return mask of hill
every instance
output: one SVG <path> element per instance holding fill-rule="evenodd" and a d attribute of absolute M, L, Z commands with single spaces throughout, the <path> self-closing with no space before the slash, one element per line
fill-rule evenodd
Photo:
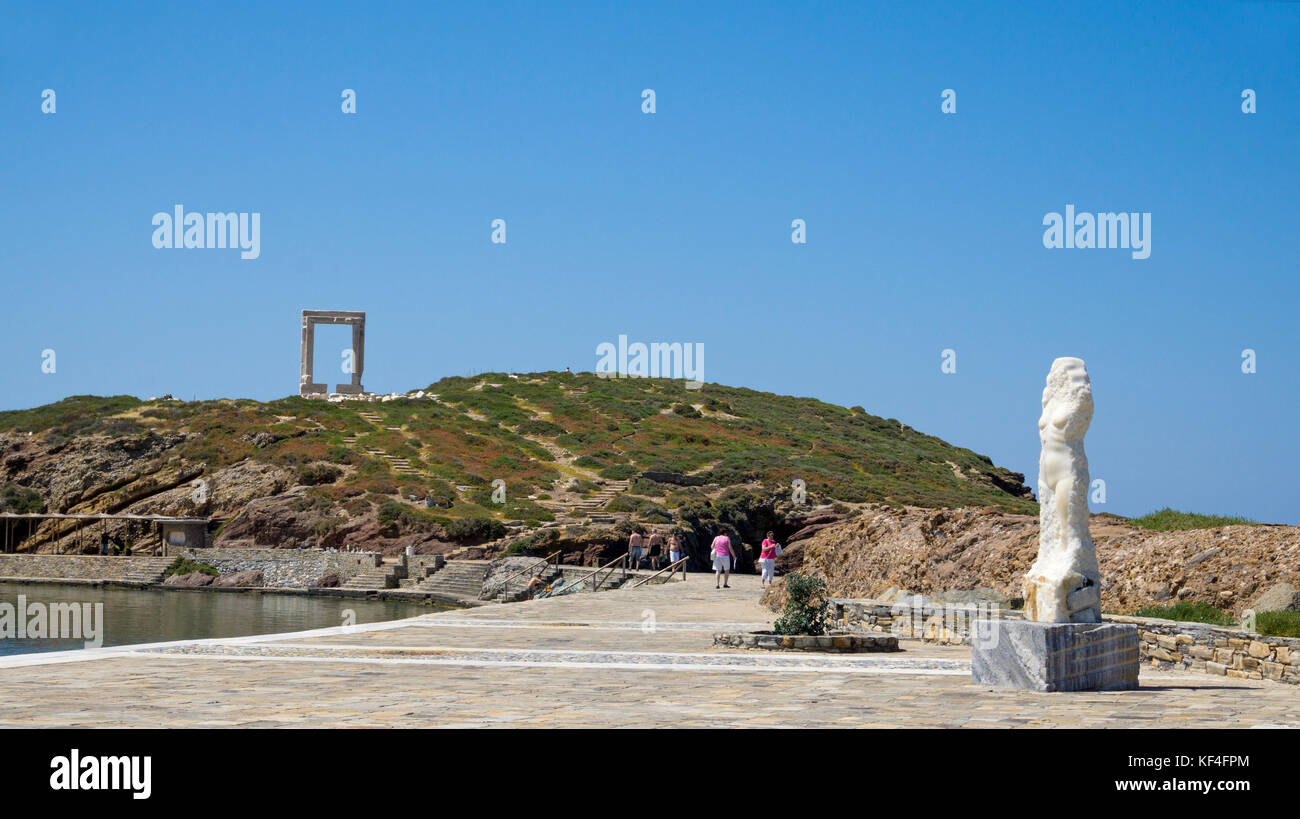
<path fill-rule="evenodd" d="M 1022 596 L 1023 578 L 1038 553 L 1039 522 L 1036 516 L 981 510 L 896 509 L 879 506 L 863 508 L 853 518 L 795 543 L 778 559 L 778 568 L 825 578 L 830 595 L 854 598 L 879 598 L 899 589 L 925 595 L 964 590 L 986 589 L 1008 601 Z M 1276 525 L 1243 525 L 1232 520 L 1200 515 L 1206 526 L 1157 528 L 1112 515 L 1092 515 L 1089 526 L 1101 567 L 1103 612 L 1130 613 L 1150 605 L 1167 606 L 1178 602 L 1199 603 L 1223 609 L 1238 618 L 1258 595 L 1281 581 L 1300 586 L 1300 527 Z M 783 604 L 783 588 L 777 585 L 765 598 L 773 605 Z"/>
<path fill-rule="evenodd" d="M 671 526 L 741 517 L 755 525 L 799 529 L 817 506 L 843 512 L 865 503 L 920 507 L 988 507 L 1013 514 L 1037 510 L 1023 476 L 994 465 L 989 458 L 856 408 L 714 384 L 693 391 L 671 379 L 605 379 L 592 374 L 546 373 L 444 378 L 423 390 L 372 401 L 331 401 L 293 397 L 267 402 L 240 399 L 207 401 L 80 396 L 29 410 L 0 412 L 0 511 L 113 512 L 202 515 L 228 520 L 217 534 L 220 542 L 264 545 L 447 549 L 497 542 L 568 522 L 625 528 L 633 523 Z M 23 550 L 73 551 L 72 523 L 45 523 L 22 542 Z M 119 533 L 141 542 L 147 534 L 139 524 L 121 524 Z M 796 479 L 806 486 L 806 504 L 790 497 Z"/>

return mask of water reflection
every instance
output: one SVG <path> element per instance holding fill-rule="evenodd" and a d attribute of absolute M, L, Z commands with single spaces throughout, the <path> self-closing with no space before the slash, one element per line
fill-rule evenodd
<path fill-rule="evenodd" d="M 0 583 L 0 655 L 83 648 L 84 639 L 16 639 L 17 624 L 3 622 L 7 613 L 22 616 L 16 609 L 21 594 L 30 608 L 33 603 L 48 609 L 57 603 L 102 604 L 103 622 L 99 624 L 105 646 L 176 640 L 255 635 L 346 625 L 345 611 L 354 612 L 353 624 L 364 624 L 404 618 L 437 611 L 440 607 L 404 601 L 251 593 L 227 593 L 206 591 L 154 590 L 57 585 Z"/>

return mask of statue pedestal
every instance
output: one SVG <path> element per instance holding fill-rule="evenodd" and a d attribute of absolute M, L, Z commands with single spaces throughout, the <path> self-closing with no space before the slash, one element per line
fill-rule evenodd
<path fill-rule="evenodd" d="M 972 656 L 972 682 L 977 685 L 1024 689 L 1038 691 L 1129 690 L 1138 688 L 1139 656 L 1139 632 L 1135 625 L 1100 623 L 1050 623 L 1010 620 L 975 620 L 971 634 Z"/>

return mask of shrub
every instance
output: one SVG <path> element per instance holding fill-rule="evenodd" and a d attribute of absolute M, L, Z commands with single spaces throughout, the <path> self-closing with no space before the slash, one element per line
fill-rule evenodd
<path fill-rule="evenodd" d="M 447 535 L 451 538 L 458 540 L 494 540 L 504 536 L 506 532 L 506 528 L 503 523 L 489 518 L 479 517 L 468 517 L 450 521 L 446 527 Z"/>
<path fill-rule="evenodd" d="M 385 499 L 378 504 L 377 520 L 383 525 L 397 524 L 402 528 L 418 531 L 428 532 L 436 525 L 446 525 L 447 520 L 424 509 L 413 507 L 397 501 Z"/>
<path fill-rule="evenodd" d="M 45 509 L 45 504 L 38 492 L 16 484 L 4 484 L 0 491 L 0 512 L 8 512 L 21 514 L 28 513 L 43 513 Z"/>
<path fill-rule="evenodd" d="M 183 575 L 196 572 L 215 577 L 221 575 L 218 570 L 209 564 L 198 561 L 193 561 L 184 557 L 177 557 L 165 571 L 164 576 Z"/>
<path fill-rule="evenodd" d="M 369 513 L 371 506 L 370 502 L 364 498 L 354 498 L 346 503 L 344 507 L 345 511 L 350 515 L 354 517 L 362 516 Z"/>
<path fill-rule="evenodd" d="M 694 418 L 698 418 L 702 417 L 700 412 L 691 405 L 683 403 L 678 403 L 673 405 L 672 410 L 673 413 L 683 417 Z"/>
<path fill-rule="evenodd" d="M 819 636 L 825 634 L 825 618 L 827 610 L 826 587 L 825 580 L 793 572 L 785 577 L 785 586 L 789 599 L 782 614 L 774 623 L 774 630 L 777 634 L 790 635 L 806 635 Z"/>
<path fill-rule="evenodd" d="M 638 474 L 638 470 L 631 465 L 621 464 L 608 467 L 600 471 L 599 475 L 603 478 L 611 480 L 621 480 L 630 479 Z"/>
<path fill-rule="evenodd" d="M 540 420 L 531 420 L 523 423 L 517 427 L 516 432 L 521 435 L 526 435 L 556 437 L 565 434 L 565 429 L 557 424 L 551 422 Z"/>
<path fill-rule="evenodd" d="M 333 483 L 342 475 L 342 470 L 330 464 L 320 463 L 311 463 L 300 467 L 297 471 L 297 479 L 300 484 L 310 486 Z"/>

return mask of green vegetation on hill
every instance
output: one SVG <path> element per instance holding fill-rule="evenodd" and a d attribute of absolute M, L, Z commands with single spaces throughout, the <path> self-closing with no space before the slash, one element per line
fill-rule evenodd
<path fill-rule="evenodd" d="M 1300 612 L 1287 610 L 1262 612 L 1256 614 L 1256 632 L 1265 636 L 1300 637 Z"/>
<path fill-rule="evenodd" d="M 1169 531 L 1213 528 L 1231 525 L 1258 525 L 1257 522 L 1243 517 L 1208 515 L 1177 511 L 1170 508 L 1165 508 L 1131 520 L 1132 524 L 1155 531 Z"/>
<path fill-rule="evenodd" d="M 683 381 L 550 372 L 527 375 L 488 374 L 445 378 L 426 388 L 434 396 L 370 402 L 337 402 L 291 397 L 264 403 L 245 399 L 185 402 L 80 396 L 30 410 L 0 412 L 0 432 L 38 432 L 55 439 L 91 435 L 188 434 L 170 453 L 215 469 L 247 459 L 282 465 L 311 489 L 304 502 L 360 505 L 426 499 L 405 516 L 439 522 L 519 519 L 534 522 L 552 519 L 550 511 L 528 498 L 555 493 L 557 482 L 591 493 L 597 480 L 636 479 L 641 487 L 654 486 L 673 510 L 733 487 L 789 493 L 794 480 L 804 481 L 809 499 L 925 506 L 988 506 L 1011 512 L 1035 512 L 1036 504 L 1025 496 L 1022 476 L 998 467 L 987 457 L 911 429 L 898 421 L 818 401 L 711 384 L 690 391 Z M 659 485 L 637 478 L 645 470 L 704 479 L 704 486 Z M 661 517 L 667 514 L 657 503 L 634 495 L 618 502 L 630 511 Z M 506 505 L 491 502 L 492 480 L 507 482 Z M 466 532 L 483 530 L 484 523 L 463 523 Z"/>
<path fill-rule="evenodd" d="M 178 556 L 163 573 L 165 577 L 190 574 L 196 572 L 211 576 L 217 577 L 221 574 L 216 568 L 205 562 L 194 561 L 187 558 Z"/>
<path fill-rule="evenodd" d="M 1163 619 L 1184 622 L 1197 622 L 1237 629 L 1242 625 L 1229 613 L 1208 604 L 1181 601 L 1171 606 L 1150 606 L 1142 608 L 1135 612 L 1135 616 Z M 1255 613 L 1255 633 L 1265 636 L 1300 637 L 1300 611 L 1281 610 Z"/>
<path fill-rule="evenodd" d="M 1207 603 L 1180 601 L 1172 606 L 1150 606 L 1142 608 L 1135 612 L 1135 616 L 1186 622 L 1196 622 L 1214 625 L 1235 627 L 1239 624 L 1231 615 Z"/>

